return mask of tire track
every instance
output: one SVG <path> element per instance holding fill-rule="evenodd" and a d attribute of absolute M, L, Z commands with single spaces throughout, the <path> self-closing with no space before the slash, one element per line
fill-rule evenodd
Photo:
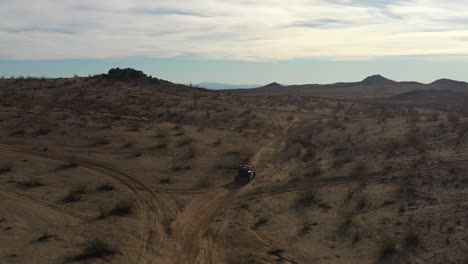
<path fill-rule="evenodd" d="M 153 242 L 153 234 L 156 232 L 159 236 L 160 241 L 164 239 L 164 233 L 162 230 L 162 224 L 156 226 L 159 230 L 155 230 L 155 224 L 156 223 L 162 223 L 163 212 L 161 209 L 162 203 L 156 194 L 143 183 L 130 175 L 102 165 L 90 160 L 58 154 L 46 153 L 40 153 L 30 150 L 26 147 L 21 147 L 17 145 L 13 146 L 2 144 L 0 144 L 0 151 L 9 152 L 20 153 L 42 158 L 65 162 L 72 158 L 76 163 L 85 168 L 99 172 L 113 179 L 123 185 L 135 195 L 137 201 L 139 217 L 144 220 L 144 230 L 142 230 L 141 235 L 143 241 L 137 259 L 137 263 L 152 263 L 156 252 L 151 251 L 151 246 Z"/>

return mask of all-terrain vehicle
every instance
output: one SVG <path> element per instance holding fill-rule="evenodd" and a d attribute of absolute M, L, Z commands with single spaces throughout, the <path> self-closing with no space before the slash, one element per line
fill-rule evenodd
<path fill-rule="evenodd" d="M 238 182 L 242 181 L 247 182 L 249 182 L 255 178 L 256 174 L 254 167 L 250 165 L 240 165 L 238 169 L 238 171 L 235 177 L 235 181 Z"/>

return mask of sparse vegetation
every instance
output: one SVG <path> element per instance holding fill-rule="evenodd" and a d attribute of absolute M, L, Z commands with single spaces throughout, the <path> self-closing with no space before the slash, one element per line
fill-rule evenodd
<path fill-rule="evenodd" d="M 79 165 L 74 159 L 70 159 L 70 160 L 64 163 L 57 168 L 57 170 L 63 170 L 75 168 L 79 166 Z"/>
<path fill-rule="evenodd" d="M 105 238 L 107 242 L 90 240 L 67 260 L 88 262 L 95 258 L 106 257 L 101 262 L 119 262 L 137 259 L 172 263 L 174 255 L 182 262 L 195 262 L 213 253 L 213 261 L 232 260 L 237 263 L 280 262 L 290 263 L 327 262 L 356 262 L 401 263 L 422 261 L 429 263 L 462 263 L 465 258 L 464 237 L 467 220 L 463 198 L 468 184 L 465 158 L 468 144 L 468 107 L 464 105 L 424 104 L 392 102 L 394 94 L 425 85 L 415 83 L 400 89 L 400 81 L 382 85 L 360 84 L 358 89 L 351 83 L 327 86 L 326 90 L 319 85 L 301 87 L 301 93 L 294 94 L 295 86 L 272 91 L 271 96 L 253 89 L 244 97 L 244 91 L 207 91 L 152 78 L 117 81 L 105 75 L 72 79 L 0 79 L 0 133 L 5 137 L 0 147 L 3 161 L 0 166 L 3 205 L 0 210 L 6 212 L 0 219 L 0 232 L 17 242 L 0 244 L 7 262 L 21 262 L 35 250 L 52 252 L 48 260 L 37 258 L 40 263 L 55 260 L 74 250 L 66 245 L 76 245 L 89 235 Z M 255 166 L 257 173 L 255 180 L 241 185 L 235 182 L 236 169 L 243 163 Z M 23 232 L 24 226 L 39 231 L 49 230 L 55 234 Z M 122 255 L 107 259 L 117 252 L 113 244 L 122 246 Z M 85 181 L 90 189 L 78 185 Z M 24 216 L 32 217 L 22 225 Z M 231 245 L 243 245 L 233 251 Z M 439 90 L 433 83 L 428 89 Z"/>
<path fill-rule="evenodd" d="M 115 186 L 110 183 L 103 183 L 105 184 L 101 184 L 96 187 L 96 190 L 99 191 L 103 192 L 107 192 L 115 190 Z"/>
<path fill-rule="evenodd" d="M 24 181 L 18 182 L 16 184 L 17 188 L 22 189 L 29 189 L 39 187 L 45 186 L 44 185 L 41 181 L 37 180 L 26 180 L 28 181 Z"/>
<path fill-rule="evenodd" d="M 107 242 L 104 240 L 100 239 L 96 239 L 90 240 L 85 244 L 83 249 L 81 253 L 78 255 L 69 258 L 68 260 L 71 261 L 83 261 L 91 259 L 100 258 L 102 258 L 117 253 L 117 250 Z"/>
<path fill-rule="evenodd" d="M 394 256 L 397 252 L 397 247 L 395 242 L 391 240 L 388 240 L 384 242 L 380 250 L 380 251 L 377 263 L 393 263 L 391 262 Z"/>
<path fill-rule="evenodd" d="M 123 200 L 119 202 L 110 210 L 109 215 L 120 216 L 126 216 L 132 213 L 133 211 L 134 204 L 132 201 L 128 200 Z"/>
<path fill-rule="evenodd" d="M 0 164 L 0 175 L 5 174 L 12 171 L 13 166 L 11 162 L 3 162 L 1 163 Z"/>
<path fill-rule="evenodd" d="M 86 193 L 87 189 L 86 185 L 79 185 L 79 186 L 72 188 L 64 198 L 62 198 L 62 202 L 67 203 L 71 203 L 80 201 L 82 197 L 82 195 Z"/>
<path fill-rule="evenodd" d="M 265 225 L 269 222 L 268 218 L 264 217 L 260 217 L 262 218 L 259 218 L 255 224 L 254 223 L 253 229 L 257 229 Z"/>

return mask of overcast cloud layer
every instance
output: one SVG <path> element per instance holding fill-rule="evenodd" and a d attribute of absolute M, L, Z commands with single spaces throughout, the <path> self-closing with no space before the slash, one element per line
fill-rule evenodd
<path fill-rule="evenodd" d="M 468 0 L 416 0 L 412 1 L 394 0 L 190 0 L 0 0 L 0 59 L 39 59 L 118 58 L 133 56 L 158 57 L 192 56 L 213 59 L 244 60 L 276 60 L 302 58 L 362 59 L 385 56 L 426 55 L 455 55 L 468 54 Z"/>

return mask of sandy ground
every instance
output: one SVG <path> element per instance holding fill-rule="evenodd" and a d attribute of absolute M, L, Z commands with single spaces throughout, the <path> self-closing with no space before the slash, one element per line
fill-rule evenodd
<path fill-rule="evenodd" d="M 96 82 L 85 79 L 66 84 L 67 80 L 3 83 L 3 100 L 0 109 L 0 263 L 378 263 L 468 263 L 467 135 L 461 132 L 467 121 L 463 116 L 454 121 L 448 113 L 425 108 L 371 105 L 312 98 L 266 97 L 239 97 L 227 94 L 202 91 L 193 92 L 187 88 L 157 89 L 136 84 Z M 245 184 L 234 182 L 235 167 L 245 161 L 256 167 L 257 179 Z"/>

